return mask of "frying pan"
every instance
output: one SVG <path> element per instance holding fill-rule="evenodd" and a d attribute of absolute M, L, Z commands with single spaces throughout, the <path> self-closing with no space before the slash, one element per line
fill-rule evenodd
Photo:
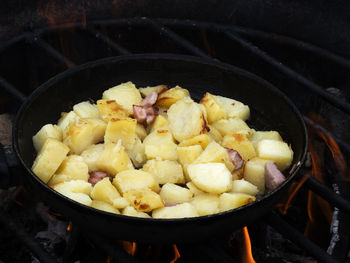
<path fill-rule="evenodd" d="M 272 206 L 279 200 L 296 175 L 305 158 L 307 142 L 306 129 L 301 116 L 296 108 L 283 93 L 264 80 L 248 72 L 233 66 L 210 60 L 186 56 L 159 54 L 142 54 L 136 55 L 114 57 L 93 62 L 71 69 L 56 76 L 35 90 L 22 106 L 16 117 L 13 133 L 13 143 L 15 152 L 26 171 L 25 178 L 30 189 L 36 193 L 51 207 L 91 234 L 96 233 L 122 240 L 149 242 L 167 242 L 171 243 L 194 242 L 202 241 L 227 234 L 241 227 L 252 223 L 271 210 Z M 113 214 L 82 205 L 54 191 L 41 181 L 30 169 L 36 154 L 32 142 L 32 136 L 44 125 L 48 123 L 56 123 L 61 113 L 71 110 L 74 104 L 91 98 L 95 100 L 101 98 L 103 91 L 113 86 L 130 80 L 138 87 L 166 84 L 172 86 L 179 85 L 189 90 L 192 97 L 198 100 L 207 92 L 236 99 L 250 106 L 251 111 L 250 126 L 260 130 L 278 130 L 286 142 L 291 145 L 294 152 L 293 171 L 286 171 L 287 180 L 276 189 L 254 202 L 236 209 L 217 214 L 192 218 L 176 219 L 146 219 Z"/>

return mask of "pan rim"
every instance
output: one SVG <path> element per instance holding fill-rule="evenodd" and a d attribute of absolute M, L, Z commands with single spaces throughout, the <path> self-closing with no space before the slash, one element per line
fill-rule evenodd
<path fill-rule="evenodd" d="M 25 102 L 21 106 L 16 115 L 13 130 L 13 136 L 12 141 L 15 153 L 21 164 L 34 179 L 38 183 L 47 190 L 61 197 L 66 202 L 68 201 L 78 207 L 94 213 L 99 213 L 111 219 L 122 220 L 128 220 L 132 219 L 134 222 L 147 223 L 174 223 L 193 222 L 199 220 L 210 220 L 214 218 L 224 217 L 232 213 L 248 209 L 257 204 L 269 198 L 284 188 L 295 178 L 304 162 L 306 157 L 308 141 L 306 125 L 299 111 L 291 100 L 282 92 L 268 81 L 248 71 L 232 65 L 212 59 L 198 57 L 194 56 L 165 53 L 147 53 L 143 54 L 139 54 L 125 55 L 105 58 L 89 62 L 64 71 L 54 76 L 41 85 L 30 94 Z M 247 78 L 271 90 L 279 96 L 291 109 L 299 121 L 303 130 L 303 150 L 302 155 L 295 168 L 284 183 L 274 190 L 264 195 L 262 199 L 257 200 L 241 207 L 214 214 L 196 217 L 164 219 L 148 218 L 141 218 L 118 214 L 114 214 L 100 210 L 84 205 L 69 198 L 59 193 L 51 188 L 39 179 L 25 163 L 21 156 L 18 141 L 18 126 L 21 118 L 26 109 L 31 105 L 34 99 L 57 82 L 85 69 L 91 68 L 108 63 L 135 60 L 142 60 L 140 59 L 165 60 L 179 60 L 190 63 L 203 64 L 218 68 L 221 70 L 230 71 Z"/>

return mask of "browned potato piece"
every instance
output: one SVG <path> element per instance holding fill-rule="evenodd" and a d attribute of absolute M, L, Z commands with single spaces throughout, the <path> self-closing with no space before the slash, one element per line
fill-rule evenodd
<path fill-rule="evenodd" d="M 112 119 L 115 119 L 124 118 L 128 116 L 128 113 L 114 100 L 98 100 L 97 102 L 97 106 L 99 114 L 100 117 L 106 122 L 107 122 Z"/>
<path fill-rule="evenodd" d="M 233 134 L 232 136 L 228 135 L 223 138 L 222 142 L 222 146 L 235 150 L 239 153 L 244 161 L 248 161 L 250 159 L 254 158 L 256 155 L 255 149 L 253 145 L 246 135 L 244 134 Z"/>
<path fill-rule="evenodd" d="M 226 117 L 226 112 L 225 108 L 222 107 L 220 103 L 215 96 L 207 92 L 203 98 L 201 99 L 200 103 L 204 105 L 206 109 L 208 121 L 210 124 L 215 122 Z"/>
<path fill-rule="evenodd" d="M 182 147 L 183 146 L 199 145 L 202 147 L 203 151 L 207 146 L 210 143 L 211 139 L 208 134 L 201 134 L 189 139 L 183 140 L 178 146 Z"/>
<path fill-rule="evenodd" d="M 125 193 L 124 196 L 135 209 L 140 212 L 148 212 L 153 210 L 157 208 L 163 207 L 164 205 L 163 201 L 161 199 L 160 195 L 149 189 L 139 189 L 137 190 L 131 190 Z"/>
<path fill-rule="evenodd" d="M 121 139 L 122 144 L 125 148 L 130 149 L 135 141 L 137 120 L 136 119 L 128 118 L 125 118 L 121 119 L 112 119 L 108 122 L 106 130 L 104 137 L 104 141 L 106 144 L 111 143 L 117 143 L 119 139 L 120 141 Z"/>
<path fill-rule="evenodd" d="M 179 100 L 187 96 L 189 96 L 189 93 L 187 89 L 184 89 L 178 86 L 175 87 L 170 89 L 169 89 L 161 93 L 158 97 L 156 104 L 156 106 L 161 107 L 169 108 L 171 105 L 175 103 Z"/>
<path fill-rule="evenodd" d="M 71 153 L 80 154 L 86 149 L 90 146 L 97 143 L 102 141 L 105 133 L 106 127 L 106 123 L 99 119 L 80 119 L 74 122 L 71 122 L 66 136 L 63 141 L 71 150 Z"/>
<path fill-rule="evenodd" d="M 114 87 L 111 88 L 103 92 L 103 99 L 108 100 L 114 100 L 126 111 L 129 116 L 133 115 L 133 105 L 140 105 L 140 104 L 142 100 L 141 95 L 138 90 L 133 83 L 129 81 L 130 82 L 123 83 Z"/>

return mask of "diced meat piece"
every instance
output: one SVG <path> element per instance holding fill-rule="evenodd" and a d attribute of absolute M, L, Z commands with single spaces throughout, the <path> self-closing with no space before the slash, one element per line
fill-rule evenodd
<path fill-rule="evenodd" d="M 158 96 L 158 93 L 154 91 L 154 92 L 151 93 L 142 100 L 141 105 L 142 106 L 150 107 L 151 106 L 155 104 L 157 100 Z"/>
<path fill-rule="evenodd" d="M 287 179 L 285 177 L 277 167 L 275 163 L 271 162 L 267 162 L 265 165 L 265 184 L 267 189 L 269 190 L 273 190 L 275 189 Z"/>
<path fill-rule="evenodd" d="M 235 166 L 235 170 L 237 170 L 241 168 L 243 166 L 244 162 L 244 161 L 240 155 L 236 150 L 230 149 L 225 147 L 226 150 L 228 154 L 231 161 L 232 161 Z"/>
<path fill-rule="evenodd" d="M 147 116 L 147 114 L 145 108 L 141 106 L 133 105 L 133 111 L 135 119 L 140 123 L 141 123 L 146 120 Z"/>
<path fill-rule="evenodd" d="M 90 177 L 89 176 L 88 182 L 92 184 L 93 185 L 94 185 L 104 178 L 109 176 L 108 175 L 108 174 L 104 172 L 100 171 L 95 171 L 97 172 L 93 172 L 89 173 Z"/>

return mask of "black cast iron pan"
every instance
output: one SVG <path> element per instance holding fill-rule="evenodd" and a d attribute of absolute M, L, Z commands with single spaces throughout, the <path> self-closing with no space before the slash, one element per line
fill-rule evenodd
<path fill-rule="evenodd" d="M 197 242 L 212 238 L 219 235 L 227 234 L 245 225 L 251 224 L 271 209 L 273 205 L 278 201 L 296 175 L 304 159 L 307 145 L 306 129 L 301 116 L 286 96 L 267 82 L 256 76 L 245 71 L 223 63 L 186 56 L 170 55 L 148 54 L 117 57 L 105 59 L 83 65 L 67 71 L 53 78 L 41 86 L 32 94 L 21 108 L 17 115 L 14 127 L 13 145 L 16 153 L 27 173 L 25 176 L 31 189 L 40 195 L 42 199 L 59 212 L 87 231 L 105 235 L 116 239 L 146 242 Z M 278 130 L 286 141 L 291 144 L 294 152 L 293 164 L 297 167 L 288 177 L 287 181 L 278 188 L 258 201 L 237 209 L 218 214 L 193 218 L 177 219 L 147 219 L 111 214 L 88 207 L 71 200 L 56 192 L 40 181 L 30 170 L 35 156 L 35 152 L 32 142 L 32 137 L 44 124 L 57 122 L 61 112 L 71 110 L 74 104 L 90 98 L 97 100 L 101 97 L 104 90 L 126 81 L 132 81 L 139 87 L 150 85 L 166 84 L 172 86 L 179 85 L 189 90 L 193 98 L 199 99 L 207 92 L 237 99 L 250 106 L 251 114 L 250 125 L 261 130 Z"/>

